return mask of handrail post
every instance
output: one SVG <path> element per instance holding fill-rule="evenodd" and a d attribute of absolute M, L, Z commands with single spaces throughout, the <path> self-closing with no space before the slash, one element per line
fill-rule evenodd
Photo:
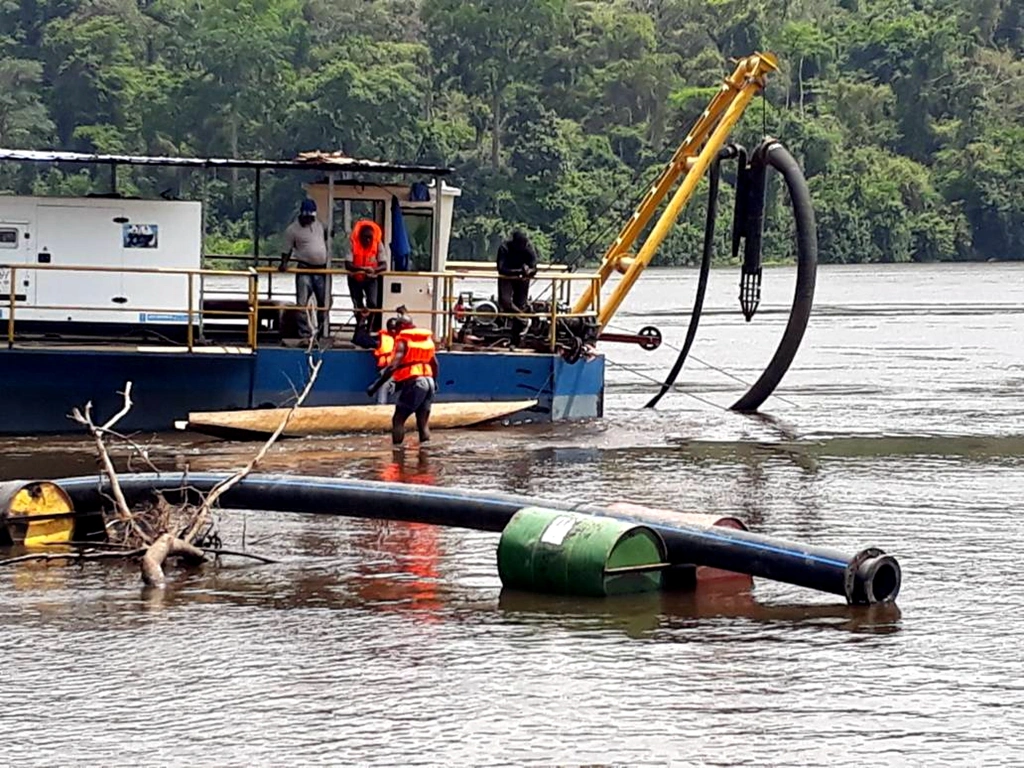
<path fill-rule="evenodd" d="M 432 336 L 439 335 L 438 322 L 438 317 L 436 313 L 438 290 L 438 273 L 433 273 L 431 277 L 430 314 L 430 318 L 431 332 Z M 383 317 L 382 319 L 382 328 L 383 326 Z"/>
<path fill-rule="evenodd" d="M 199 334 L 201 340 L 205 338 L 204 333 L 205 324 L 204 323 L 203 303 L 205 294 L 205 271 L 199 271 L 199 294 L 200 300 L 197 326 L 198 324 Z"/>
<path fill-rule="evenodd" d="M 193 334 L 193 324 L 194 302 L 193 294 L 194 282 L 194 273 L 190 271 L 187 277 L 188 303 L 187 326 L 187 348 L 190 353 L 193 351 L 193 345 L 194 341 Z"/>
<path fill-rule="evenodd" d="M 258 322 L 258 273 L 255 268 L 250 268 L 249 273 L 249 277 L 248 338 L 249 346 L 252 351 L 256 351 Z"/>
<path fill-rule="evenodd" d="M 451 351 L 452 347 L 454 330 L 454 300 L 452 295 L 453 289 L 453 277 L 450 275 L 444 275 L 444 294 L 443 299 L 444 312 L 443 316 L 444 322 L 444 343 L 446 350 Z"/>
<path fill-rule="evenodd" d="M 15 315 L 16 293 L 16 284 L 17 268 L 12 264 L 10 268 L 9 294 L 8 298 L 9 306 L 8 331 L 7 329 L 8 340 L 8 349 L 12 349 L 14 344 L 15 332 Z"/>
<path fill-rule="evenodd" d="M 321 339 L 331 338 L 331 321 L 330 316 L 333 305 L 333 272 L 328 267 L 324 274 L 326 307 L 318 308 L 320 315 L 317 319 L 318 327 L 320 327 Z"/>
<path fill-rule="evenodd" d="M 551 293 L 552 297 L 551 312 L 550 345 L 550 350 L 553 354 L 556 350 L 558 310 L 558 277 L 552 277 Z"/>

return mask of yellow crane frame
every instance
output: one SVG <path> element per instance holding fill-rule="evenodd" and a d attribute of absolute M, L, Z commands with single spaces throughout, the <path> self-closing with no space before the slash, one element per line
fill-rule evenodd
<path fill-rule="evenodd" d="M 599 291 L 616 270 L 624 272 L 623 278 L 606 300 L 601 303 L 597 324 L 603 329 L 607 325 L 675 223 L 683 207 L 692 196 L 699 182 L 754 96 L 764 88 L 767 74 L 778 71 L 777 58 L 772 54 L 759 52 L 739 60 L 734 71 L 724 82 L 721 89 L 684 139 L 663 171 L 620 232 L 604 256 L 598 271 L 599 280 L 582 294 L 573 309 L 573 313 L 584 313 L 591 305 Z M 682 182 L 634 258 L 630 258 L 630 250 L 661 204 L 682 175 Z"/>

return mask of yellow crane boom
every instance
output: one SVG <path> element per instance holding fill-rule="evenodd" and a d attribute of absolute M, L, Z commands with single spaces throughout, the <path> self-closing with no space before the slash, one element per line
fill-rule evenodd
<path fill-rule="evenodd" d="M 592 285 L 581 295 L 573 311 L 581 314 L 593 305 L 595 291 L 599 291 L 616 270 L 625 272 L 622 279 L 607 299 L 602 302 L 598 318 L 599 329 L 606 326 L 675 223 L 683 207 L 692 196 L 701 178 L 726 142 L 731 131 L 754 96 L 763 89 L 767 75 L 778 70 L 777 58 L 771 53 L 756 53 L 738 61 L 735 70 L 724 82 L 720 91 L 712 100 L 678 148 L 664 170 L 621 230 L 604 256 L 598 272 L 600 279 L 597 286 Z M 630 258 L 630 250 L 682 175 L 682 182 L 634 258 Z"/>

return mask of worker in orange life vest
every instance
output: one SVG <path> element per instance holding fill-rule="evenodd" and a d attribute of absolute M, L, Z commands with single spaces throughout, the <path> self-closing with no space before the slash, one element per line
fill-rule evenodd
<path fill-rule="evenodd" d="M 399 331 L 391 363 L 385 368 L 396 384 L 396 405 L 392 423 L 392 442 L 395 447 L 401 446 L 404 441 L 406 420 L 415 413 L 420 444 L 430 441 L 429 422 L 430 413 L 437 387 L 436 382 L 439 370 L 432 334 L 428 329 L 417 328 L 406 314 L 398 318 Z"/>
<path fill-rule="evenodd" d="M 347 282 L 354 307 L 358 310 L 379 308 L 377 276 L 387 268 L 382 229 L 375 221 L 364 219 L 355 223 L 350 236 L 350 253 L 344 264 L 349 272 Z"/>
<path fill-rule="evenodd" d="M 374 352 L 377 364 L 378 370 L 382 371 L 391 363 L 396 342 L 396 338 L 399 332 L 398 318 L 390 318 L 387 322 L 386 328 L 380 331 L 378 345 Z M 395 384 L 392 378 L 377 391 L 377 402 L 382 405 L 387 404 L 389 397 L 395 390 Z"/>

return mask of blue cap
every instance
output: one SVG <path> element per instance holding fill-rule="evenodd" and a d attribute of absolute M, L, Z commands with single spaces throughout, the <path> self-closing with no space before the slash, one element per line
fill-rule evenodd
<path fill-rule="evenodd" d="M 317 211 L 317 207 L 315 201 L 307 198 L 303 200 L 300 206 L 300 214 L 312 214 Z"/>

